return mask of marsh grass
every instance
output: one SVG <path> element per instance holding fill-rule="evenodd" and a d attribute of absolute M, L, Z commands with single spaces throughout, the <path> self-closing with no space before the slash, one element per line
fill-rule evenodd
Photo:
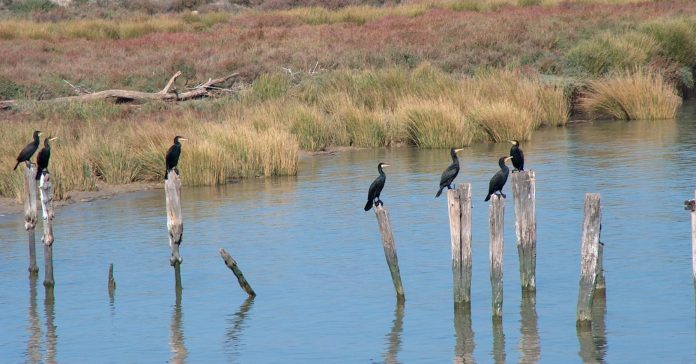
<path fill-rule="evenodd" d="M 472 124 L 465 116 L 460 107 L 450 100 L 442 99 L 421 99 L 412 98 L 404 99 L 399 111 L 401 115 L 402 122 L 405 123 L 409 138 L 411 143 L 421 148 L 448 148 L 456 146 L 466 146 L 479 139 L 479 131 L 476 125 Z"/>
<path fill-rule="evenodd" d="M 586 40 L 581 41 L 566 54 L 566 65 L 571 73 L 596 77 L 605 75 L 610 72 L 621 71 L 632 69 L 646 65 L 659 51 L 658 42 L 650 35 L 637 32 L 631 32 L 620 34 L 615 34 L 606 32 Z"/>
<path fill-rule="evenodd" d="M 608 117 L 613 119 L 628 120 L 647 119 L 651 120 L 662 119 L 673 119 L 676 115 L 677 109 L 681 103 L 681 99 L 674 88 L 663 80 L 662 76 L 649 70 L 639 69 L 633 72 L 628 72 L 604 79 L 590 82 L 588 91 L 580 101 L 580 105 L 583 111 L 595 118 L 602 117 Z"/>

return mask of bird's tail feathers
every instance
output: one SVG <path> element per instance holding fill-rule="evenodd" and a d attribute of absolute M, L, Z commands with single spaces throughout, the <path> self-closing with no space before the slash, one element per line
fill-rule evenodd
<path fill-rule="evenodd" d="M 435 196 L 436 198 L 440 196 L 444 188 L 444 186 L 441 186 Z"/>
<path fill-rule="evenodd" d="M 484 201 L 486 201 L 486 202 L 490 200 L 492 194 L 488 194 Z"/>
<path fill-rule="evenodd" d="M 42 170 L 41 169 L 37 169 L 36 175 L 35 178 L 36 181 L 40 180 L 42 174 Z"/>
<path fill-rule="evenodd" d="M 368 200 L 364 208 L 365 211 L 369 211 L 372 207 L 373 205 L 373 201 L 369 200 Z"/>
<path fill-rule="evenodd" d="M 14 166 L 13 170 L 16 170 L 17 166 L 20 164 L 20 161 L 17 161 L 16 165 Z"/>

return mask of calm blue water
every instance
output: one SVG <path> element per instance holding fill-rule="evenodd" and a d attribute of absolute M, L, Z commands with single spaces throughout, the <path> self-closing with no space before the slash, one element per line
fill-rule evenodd
<path fill-rule="evenodd" d="M 184 188 L 183 193 L 184 234 L 182 276 L 184 290 L 177 301 L 169 258 L 163 190 L 126 194 L 113 199 L 73 205 L 57 210 L 54 229 L 55 299 L 51 302 L 44 291 L 42 246 L 38 244 L 40 277 L 35 286 L 28 277 L 26 236 L 21 215 L 0 216 L 0 361 L 4 363 L 43 362 L 77 363 L 212 362 L 249 363 L 369 363 L 518 362 L 569 363 L 595 359 L 607 362 L 696 363 L 696 309 L 691 272 L 690 219 L 682 205 L 696 186 L 696 107 L 689 105 L 678 121 L 644 122 L 596 122 L 542 130 L 522 145 L 527 157 L 527 169 L 537 170 L 538 239 L 536 304 L 521 300 L 512 199 L 507 200 L 505 222 L 505 268 L 503 322 L 497 325 L 491 320 L 486 192 L 488 180 L 497 169 L 497 158 L 508 152 L 509 145 L 477 145 L 462 152 L 462 170 L 457 180 L 473 183 L 473 274 L 471 314 L 453 311 L 451 260 L 446 198 L 434 199 L 440 173 L 449 163 L 448 151 L 406 149 L 366 150 L 302 158 L 297 178 L 255 179 L 216 188 Z M 586 192 L 601 192 L 607 290 L 606 313 L 597 312 L 593 334 L 578 334 L 575 326 L 583 197 Z M 405 306 L 397 305 L 373 212 L 361 210 L 379 161 L 392 163 L 382 197 L 391 215 L 406 298 Z M 258 296 L 249 301 L 217 253 L 224 246 L 239 264 Z M 107 291 L 108 263 L 114 263 L 117 288 L 112 300 Z"/>

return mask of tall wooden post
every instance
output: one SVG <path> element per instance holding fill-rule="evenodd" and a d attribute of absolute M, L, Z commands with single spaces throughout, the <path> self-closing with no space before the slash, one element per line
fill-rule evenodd
<path fill-rule="evenodd" d="M 52 186 L 50 173 L 46 172 L 40 177 L 40 196 L 42 208 L 43 228 L 43 234 L 42 241 L 44 245 L 45 278 L 43 283 L 45 287 L 54 286 L 53 263 L 52 246 L 54 239 L 52 228 L 52 222 L 54 218 Z"/>
<path fill-rule="evenodd" d="M 472 258 L 471 241 L 472 237 L 471 226 L 471 184 L 467 183 L 462 183 L 455 189 L 448 190 L 448 208 L 450 225 L 452 258 L 452 264 L 454 295 L 454 300 L 455 304 L 467 303 L 471 301 L 470 292 L 471 286 L 472 264 Z"/>
<path fill-rule="evenodd" d="M 490 266 L 490 279 L 492 287 L 492 313 L 494 317 L 502 317 L 503 293 L 503 246 L 504 206 L 504 198 L 497 195 L 492 195 L 489 210 L 490 238 L 489 260 Z"/>
<path fill-rule="evenodd" d="M 512 173 L 512 188 L 515 207 L 517 247 L 519 256 L 520 280 L 522 290 L 527 291 L 536 291 L 536 285 L 535 273 L 536 263 L 536 220 L 535 197 L 535 172 L 530 170 L 516 173 Z"/>
<path fill-rule="evenodd" d="M 400 274 L 394 239 L 388 212 L 382 205 L 375 206 L 375 212 L 381 235 L 385 255 L 397 296 L 397 300 L 405 300 L 405 297 Z"/>
<path fill-rule="evenodd" d="M 239 268 L 236 261 L 232 257 L 225 249 L 221 248 L 219 252 L 224 262 L 229 269 L 233 272 L 236 277 L 241 288 L 247 293 L 249 297 L 255 297 L 256 293 L 250 285 Z"/>
<path fill-rule="evenodd" d="M 578 326 L 590 325 L 592 318 L 592 306 L 595 290 L 597 278 L 597 268 L 601 223 L 600 195 L 595 193 L 587 193 L 585 196 L 584 208 L 583 231 L 581 251 L 581 267 L 577 308 L 576 322 Z"/>
<path fill-rule="evenodd" d="M 165 185 L 167 217 L 167 224 L 169 236 L 169 242 L 171 253 L 170 264 L 174 267 L 175 275 L 176 288 L 181 290 L 180 264 L 183 262 L 179 252 L 179 248 L 182 240 L 183 230 L 183 225 L 180 201 L 181 181 L 179 175 L 174 170 L 170 170 Z"/>
<path fill-rule="evenodd" d="M 111 263 L 109 267 L 108 276 L 108 290 L 110 297 L 113 297 L 115 289 L 116 289 L 116 282 L 114 277 L 113 268 L 113 263 Z"/>
<path fill-rule="evenodd" d="M 25 163 L 23 171 L 24 171 L 24 205 L 25 229 L 28 233 L 29 253 L 29 268 L 28 268 L 30 275 L 37 275 L 39 270 L 36 261 L 35 227 L 37 220 L 37 212 L 36 179 L 35 181 L 36 165 L 29 163 Z"/>

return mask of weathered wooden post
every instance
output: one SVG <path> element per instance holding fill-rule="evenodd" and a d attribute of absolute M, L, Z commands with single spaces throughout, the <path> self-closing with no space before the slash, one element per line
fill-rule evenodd
<path fill-rule="evenodd" d="M 600 195 L 595 193 L 587 193 L 585 196 L 584 208 L 583 231 L 581 251 L 581 267 L 577 308 L 576 323 L 579 326 L 590 326 L 592 319 L 592 306 L 595 290 L 597 278 L 597 268 L 601 223 Z"/>
<path fill-rule="evenodd" d="M 536 285 L 535 273 L 536 263 L 536 221 L 535 198 L 535 172 L 530 170 L 516 173 L 512 173 L 512 188 L 515 207 L 517 247 L 519 256 L 520 280 L 522 290 L 527 291 L 536 291 Z"/>
<path fill-rule="evenodd" d="M 696 285 L 696 199 L 692 200 L 686 200 L 684 204 L 685 204 L 685 210 L 689 210 L 691 215 L 691 229 L 692 251 L 692 277 L 695 287 Z M 696 189 L 694 192 L 696 198 Z"/>
<path fill-rule="evenodd" d="M 471 241 L 472 237 L 471 226 L 471 184 L 467 183 L 462 183 L 455 189 L 448 190 L 448 207 L 451 238 L 453 282 L 454 292 L 454 300 L 455 304 L 467 303 L 471 301 L 470 292 L 471 286 L 472 264 L 472 258 Z"/>
<path fill-rule="evenodd" d="M 236 262 L 228 252 L 227 253 L 222 247 L 219 251 L 220 254 L 227 267 L 233 272 L 236 277 L 241 288 L 247 293 L 249 297 L 255 297 L 256 293 L 255 292 L 247 281 L 242 272 L 239 268 Z"/>
<path fill-rule="evenodd" d="M 375 212 L 381 234 L 384 251 L 391 275 L 392 280 L 395 288 L 398 300 L 405 300 L 405 297 L 400 275 L 394 239 L 388 212 L 382 205 L 375 206 Z"/>
<path fill-rule="evenodd" d="M 39 270 L 36 261 L 35 227 L 37 220 L 37 209 L 36 182 L 35 178 L 36 172 L 36 165 L 29 163 L 25 163 L 24 170 L 24 205 L 25 229 L 28 233 L 29 251 L 29 268 L 28 268 L 30 275 L 37 275 Z"/>
<path fill-rule="evenodd" d="M 109 295 L 112 297 L 116 288 L 116 282 L 114 278 L 113 271 L 113 263 L 111 263 L 109 267 L 108 280 L 108 287 Z"/>
<path fill-rule="evenodd" d="M 490 269 L 490 279 L 492 287 L 492 313 L 494 317 L 502 317 L 503 293 L 503 246 L 504 206 L 504 198 L 494 194 L 491 198 L 491 203 L 489 209 L 490 239 L 489 257 Z"/>
<path fill-rule="evenodd" d="M 54 239 L 52 228 L 52 222 L 54 218 L 53 201 L 51 175 L 46 171 L 40 178 L 40 196 L 42 208 L 43 228 L 43 234 L 42 241 L 44 245 L 45 277 L 43 284 L 47 287 L 54 286 L 53 263 L 52 246 Z"/>
<path fill-rule="evenodd" d="M 603 252 L 604 244 L 600 241 L 598 245 L 597 270 L 597 278 L 595 286 L 595 301 L 598 296 L 606 297 L 606 286 L 604 273 L 603 266 Z M 601 232 L 601 223 L 600 225 L 600 234 Z"/>
<path fill-rule="evenodd" d="M 182 289 L 180 270 L 180 266 L 182 259 L 179 252 L 179 248 L 182 240 L 183 230 L 183 225 L 180 201 L 181 181 L 177 172 L 173 169 L 168 172 L 168 177 L 165 183 L 166 204 L 167 214 L 167 224 L 169 236 L 169 242 L 171 253 L 170 264 L 174 267 L 176 287 L 178 289 Z"/>

